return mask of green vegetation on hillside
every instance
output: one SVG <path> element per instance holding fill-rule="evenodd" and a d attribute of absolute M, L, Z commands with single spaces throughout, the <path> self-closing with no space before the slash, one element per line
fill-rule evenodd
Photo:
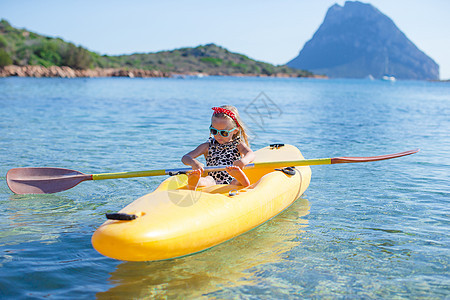
<path fill-rule="evenodd" d="M 113 56 L 101 55 L 90 51 L 80 46 L 76 46 L 61 39 L 43 36 L 23 29 L 17 29 L 13 27 L 5 20 L 0 20 L 0 67 L 12 64 L 22 66 L 26 65 L 59 66 L 68 66 L 76 69 L 101 68 L 117 68 L 155 70 L 177 73 L 194 73 L 198 72 L 216 75 L 226 75 L 239 73 L 246 74 L 257 74 L 272 75 L 278 73 L 287 74 L 295 76 L 309 76 L 313 74 L 306 71 L 293 69 L 286 66 L 275 66 L 271 64 L 253 60 L 244 55 L 233 53 L 224 48 L 211 44 L 190 48 L 183 48 L 170 51 L 163 51 L 154 53 Z"/>
<path fill-rule="evenodd" d="M 46 67 L 54 65 L 59 66 L 67 66 L 78 69 L 83 69 L 93 67 L 93 53 L 81 47 L 76 47 L 73 43 L 68 43 L 58 38 L 53 38 L 47 37 L 30 32 L 26 30 L 17 29 L 13 27 L 5 20 L 0 20 L 0 66 L 11 64 L 20 65 L 41 65 Z"/>
<path fill-rule="evenodd" d="M 206 45 L 193 48 L 185 48 L 148 54 L 136 54 L 111 57 L 106 57 L 108 60 L 108 66 L 113 67 L 119 67 L 124 66 L 132 68 L 138 68 L 160 70 L 166 72 L 184 73 L 193 72 L 199 72 L 211 74 L 221 74 L 225 75 L 238 73 L 247 74 L 260 74 L 271 75 L 276 73 L 293 74 L 300 76 L 307 76 L 312 74 L 307 72 L 293 69 L 286 66 L 275 66 L 271 64 L 253 60 L 244 55 L 233 53 L 224 48 L 211 44 Z"/>

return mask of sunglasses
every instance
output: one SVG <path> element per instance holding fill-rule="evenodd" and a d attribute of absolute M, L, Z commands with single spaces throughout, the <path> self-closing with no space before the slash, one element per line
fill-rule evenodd
<path fill-rule="evenodd" d="M 219 130 L 211 126 L 208 128 L 210 129 L 210 133 L 215 136 L 216 135 L 220 134 L 223 137 L 228 137 L 230 132 L 234 131 L 234 130 L 238 128 L 234 127 L 233 129 L 229 130 Z"/>

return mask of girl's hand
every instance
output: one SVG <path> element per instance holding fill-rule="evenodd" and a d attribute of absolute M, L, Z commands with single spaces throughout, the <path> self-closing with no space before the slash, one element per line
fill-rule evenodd
<path fill-rule="evenodd" d="M 250 182 L 248 178 L 245 174 L 240 167 L 236 166 L 228 166 L 226 169 L 227 172 L 233 177 L 242 185 L 245 187 L 246 187 L 250 185 Z"/>
<path fill-rule="evenodd" d="M 234 166 L 227 166 L 226 168 L 227 174 L 228 172 L 231 176 L 235 177 L 234 175 L 240 174 L 242 170 L 241 169 L 240 167 L 236 166 L 232 165 Z"/>
<path fill-rule="evenodd" d="M 233 162 L 233 166 L 236 166 L 240 168 L 241 169 L 243 169 L 245 165 L 243 161 L 242 163 L 242 160 L 237 160 Z"/>
<path fill-rule="evenodd" d="M 197 160 L 195 159 L 199 156 L 202 155 L 206 156 L 208 152 L 209 144 L 210 143 L 206 142 L 197 147 L 197 148 L 184 155 L 181 160 L 183 164 L 187 165 L 192 167 L 193 170 L 201 170 L 202 174 L 204 171 L 204 165 Z"/>
<path fill-rule="evenodd" d="M 192 176 L 198 178 L 200 178 L 203 172 L 202 173 L 201 169 L 197 169 L 195 170 L 189 171 L 186 173 L 188 176 Z"/>
<path fill-rule="evenodd" d="M 204 164 L 202 164 L 202 163 L 195 159 L 193 159 L 193 161 L 191 165 L 192 169 L 195 170 L 200 170 L 202 174 L 204 171 Z"/>

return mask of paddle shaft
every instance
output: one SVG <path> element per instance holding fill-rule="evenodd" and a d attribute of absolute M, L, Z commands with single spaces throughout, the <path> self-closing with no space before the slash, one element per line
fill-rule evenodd
<path fill-rule="evenodd" d="M 188 167 L 184 168 L 154 170 L 127 172 L 110 173 L 92 174 L 92 180 L 96 180 L 115 179 L 123 178 L 146 177 L 153 176 L 172 175 L 186 173 L 193 170 L 191 168 Z M 244 169 L 261 168 L 261 167 L 274 168 L 293 166 L 300 166 L 321 165 L 332 164 L 332 158 L 324 158 L 322 159 L 315 159 L 301 160 L 289 161 L 269 162 L 251 163 L 245 166 Z M 224 171 L 228 167 L 225 165 L 220 165 L 218 166 L 208 166 L 204 167 L 204 172 Z"/>

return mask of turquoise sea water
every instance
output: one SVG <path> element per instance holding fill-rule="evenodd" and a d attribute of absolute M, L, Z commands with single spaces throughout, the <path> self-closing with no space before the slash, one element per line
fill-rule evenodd
<path fill-rule="evenodd" d="M 329 80 L 209 77 L 198 79 L 40 79 L 8 78 L 0 80 L 0 299 L 95 299 L 182 299 L 186 298 L 251 299 L 344 298 L 384 299 L 399 298 L 431 298 L 442 299 L 450 297 L 449 255 L 450 145 L 450 84 L 435 82 L 389 82 L 357 80 Z M 104 213 L 117 211 L 157 187 L 162 177 L 85 182 L 67 191 L 50 195 L 13 195 L 5 183 L 6 172 L 13 167 L 46 166 L 69 168 L 90 174 L 95 173 L 181 167 L 180 156 L 207 139 L 211 107 L 226 103 L 236 105 L 251 129 L 253 150 L 274 143 L 290 143 L 300 148 L 306 158 L 345 156 L 367 156 L 398 152 L 419 147 L 422 151 L 412 156 L 382 162 L 312 167 L 312 181 L 306 193 L 284 212 L 251 232 L 204 252 L 179 259 L 160 262 L 122 262 L 104 257 L 91 248 L 91 234 L 105 221 Z"/>

